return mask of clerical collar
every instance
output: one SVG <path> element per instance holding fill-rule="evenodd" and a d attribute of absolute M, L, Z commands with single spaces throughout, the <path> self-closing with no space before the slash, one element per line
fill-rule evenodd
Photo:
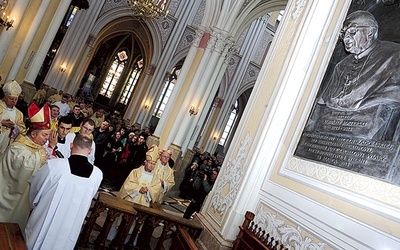
<path fill-rule="evenodd" d="M 58 143 L 65 144 L 66 139 L 64 138 L 66 137 L 62 138 L 58 137 Z"/>
<path fill-rule="evenodd" d="M 369 54 L 376 46 L 377 42 L 374 42 L 371 46 L 364 51 L 357 55 L 354 55 L 355 59 L 359 60 L 360 59 L 368 55 L 369 55 Z"/>

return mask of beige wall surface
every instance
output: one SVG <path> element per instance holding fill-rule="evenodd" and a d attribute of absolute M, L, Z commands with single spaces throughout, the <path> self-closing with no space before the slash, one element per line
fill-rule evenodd
<path fill-rule="evenodd" d="M 221 174 L 204 211 L 226 238 L 230 238 L 237 232 L 229 226 L 237 222 L 247 209 L 258 214 L 258 221 L 265 222 L 270 231 L 287 244 L 314 249 L 396 249 L 400 247 L 400 222 L 399 189 L 392 185 L 370 178 L 346 171 L 293 157 L 294 151 L 322 79 L 337 40 L 338 34 L 351 1 L 335 1 L 289 1 L 284 18 L 273 42 L 269 61 L 264 64 L 245 113 L 232 144 L 236 146 L 228 151 Z M 236 183 L 236 173 L 245 174 Z M 289 235 L 296 235 L 292 240 Z"/>

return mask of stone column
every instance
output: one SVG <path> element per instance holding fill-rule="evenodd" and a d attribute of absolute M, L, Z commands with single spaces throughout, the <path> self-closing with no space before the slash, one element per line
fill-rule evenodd
<path fill-rule="evenodd" d="M 19 0 L 20 1 L 15 1 L 15 3 L 11 11 L 8 8 L 7 10 L 11 18 L 16 18 L 16 20 L 13 25 L 14 27 L 7 30 L 3 29 L 0 33 L 0 65 L 2 65 L 3 61 L 4 60 L 12 42 L 14 38 L 17 34 L 19 30 L 22 23 L 24 14 L 27 9 L 29 5 L 29 1 L 25 1 Z M 4 79 L 2 79 L 6 82 L 8 80 Z"/>
<path fill-rule="evenodd" d="M 9 79 L 15 79 L 17 74 L 20 69 L 24 59 L 39 28 L 42 23 L 42 20 L 48 9 L 49 3 L 50 5 L 50 0 L 45 0 L 43 1 L 42 1 L 34 18 L 31 22 L 31 24 L 20 48 L 16 58 L 15 59 L 7 77 Z M 67 2 L 69 1 L 63 1 L 65 2 L 63 3 Z M 64 11 L 65 14 L 65 11 L 67 8 Z"/>

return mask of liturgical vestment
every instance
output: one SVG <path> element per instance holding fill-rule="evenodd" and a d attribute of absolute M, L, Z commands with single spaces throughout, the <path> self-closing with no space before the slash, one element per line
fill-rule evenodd
<path fill-rule="evenodd" d="M 93 167 L 93 170 L 89 178 L 82 177 L 72 174 L 69 165 L 68 159 L 58 158 L 47 161 L 43 167 L 33 175 L 30 181 L 30 204 L 33 209 L 25 230 L 26 240 L 28 249 L 74 249 L 77 240 L 83 223 L 92 201 L 97 191 L 102 179 L 102 172 L 97 167 Z"/>

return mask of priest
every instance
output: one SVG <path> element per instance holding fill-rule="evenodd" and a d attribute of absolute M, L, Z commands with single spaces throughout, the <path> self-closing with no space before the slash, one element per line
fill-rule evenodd
<path fill-rule="evenodd" d="M 24 134 L 26 133 L 26 129 L 22 112 L 18 110 L 15 106 L 17 104 L 18 98 L 22 90 L 19 84 L 14 80 L 6 82 L 3 87 L 4 97 L 0 102 L 0 124 L 1 128 L 0 133 L 0 153 L 4 152 L 6 148 L 20 133 Z"/>
<path fill-rule="evenodd" d="M 87 136 L 82 134 L 77 134 L 74 139 L 70 159 L 60 158 L 50 160 L 38 171 L 34 174 L 29 182 L 30 184 L 29 200 L 32 211 L 29 220 L 25 229 L 25 233 L 28 249 L 74 249 L 77 240 L 83 223 L 92 201 L 98 189 L 102 179 L 102 171 L 88 162 L 88 156 L 92 147 L 92 139 Z"/>
<path fill-rule="evenodd" d="M 146 159 L 144 165 L 131 171 L 129 175 L 122 186 L 118 194 L 118 197 L 142 205 L 150 207 L 150 202 L 155 201 L 159 197 L 162 190 L 158 176 L 153 172 L 159 157 L 158 147 L 152 146 L 146 153 Z"/>
<path fill-rule="evenodd" d="M 48 140 L 51 133 L 50 126 L 50 107 L 46 104 L 40 109 L 33 102 L 28 109 L 28 115 L 30 119 L 29 129 L 26 136 L 20 133 L 13 143 L 8 147 L 4 153 L 0 155 L 1 162 L 0 175 L 0 221 L 18 223 L 21 229 L 24 230 L 30 212 L 28 199 L 29 187 L 28 182 L 33 173 L 39 169 L 45 163 L 46 157 L 44 146 Z"/>

